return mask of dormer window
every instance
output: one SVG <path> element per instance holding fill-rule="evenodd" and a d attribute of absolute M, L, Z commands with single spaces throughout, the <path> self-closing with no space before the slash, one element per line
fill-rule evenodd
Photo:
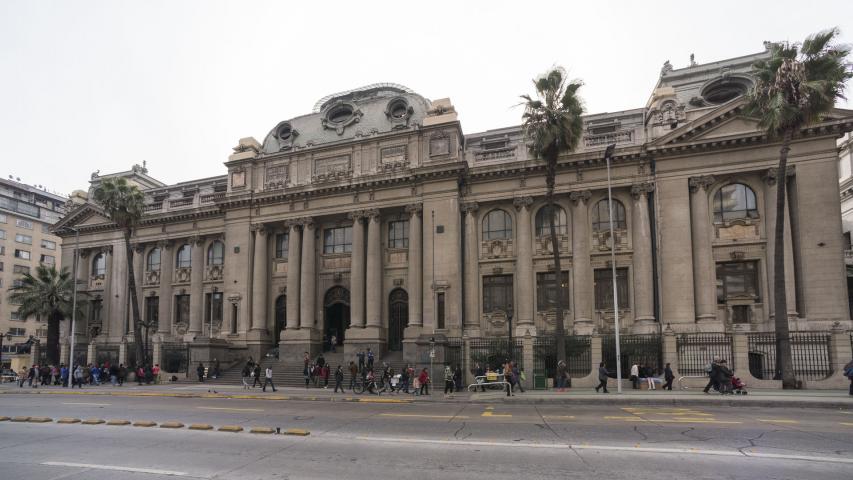
<path fill-rule="evenodd" d="M 335 124 L 340 124 L 345 122 L 351 118 L 353 114 L 353 109 L 349 105 L 343 104 L 330 110 L 327 116 L 328 122 Z"/>
<path fill-rule="evenodd" d="M 594 135 L 598 135 L 612 133 L 616 132 L 617 128 L 617 124 L 608 124 L 610 125 L 590 126 L 589 128 L 589 132 Z"/>
<path fill-rule="evenodd" d="M 292 135 L 292 128 L 289 123 L 285 122 L 280 125 L 278 129 L 276 134 L 280 141 L 285 141 L 290 139 Z"/>
<path fill-rule="evenodd" d="M 499 139 L 497 140 L 483 140 L 482 145 L 482 150 L 492 150 L 506 148 L 508 144 L 508 139 Z"/>

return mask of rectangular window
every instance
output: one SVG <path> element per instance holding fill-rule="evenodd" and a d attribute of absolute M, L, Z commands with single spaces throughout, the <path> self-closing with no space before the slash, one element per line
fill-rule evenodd
<path fill-rule="evenodd" d="M 19 311 L 14 311 L 10 312 L 10 319 L 13 320 L 21 320 L 20 316 L 18 312 Z"/>
<path fill-rule="evenodd" d="M 41 247 L 47 249 L 51 250 L 55 250 L 56 248 L 56 244 L 55 242 L 43 239 L 42 241 L 41 239 Z"/>
<path fill-rule="evenodd" d="M 494 275 L 483 277 L 483 313 L 489 313 L 508 312 L 511 308 L 513 296 L 513 280 L 512 275 Z"/>
<path fill-rule="evenodd" d="M 4 224 L 7 223 L 7 215 L 5 214 L 0 214 L 0 223 Z"/>
<path fill-rule="evenodd" d="M 4 263 L 2 262 L 0 262 L 0 272 L 4 271 Z"/>
<path fill-rule="evenodd" d="M 409 242 L 409 220 L 398 220 L 389 222 L 388 227 L 388 247 L 391 248 L 404 249 L 408 248 Z"/>
<path fill-rule="evenodd" d="M 0 229 L 0 239 L 5 239 L 7 238 L 5 230 Z"/>
<path fill-rule="evenodd" d="M 13 282 L 12 287 L 15 288 L 19 287 L 23 285 L 23 282 L 19 279 L 14 279 Z"/>
<path fill-rule="evenodd" d="M 16 219 L 16 225 L 17 227 L 26 229 L 31 230 L 33 229 L 33 223 L 30 221 L 22 219 Z"/>
<path fill-rule="evenodd" d="M 32 236 L 28 235 L 20 234 L 16 234 L 15 239 L 16 242 L 26 244 L 28 245 L 32 245 Z"/>
<path fill-rule="evenodd" d="M 176 295 L 176 323 L 180 323 L 189 324 L 190 300 L 190 295 Z"/>
<path fill-rule="evenodd" d="M 221 324 L 223 316 L 223 294 L 219 292 L 215 292 L 206 294 L 205 323 L 210 324 L 212 322 Z"/>
<path fill-rule="evenodd" d="M 13 273 L 18 274 L 26 274 L 30 273 L 30 267 L 28 266 L 18 265 L 14 265 L 13 268 Z"/>
<path fill-rule="evenodd" d="M 352 229 L 351 225 L 346 227 L 329 228 L 324 230 L 324 254 L 341 253 L 348 253 L 352 251 Z"/>
<path fill-rule="evenodd" d="M 554 288 L 554 280 L 555 276 L 553 272 L 542 272 L 537 274 L 537 311 L 542 312 L 556 310 L 556 291 Z M 569 303 L 569 273 L 563 270 L 561 286 L 563 290 L 563 307 L 567 310 Z"/>
<path fill-rule="evenodd" d="M 26 329 L 21 327 L 10 327 L 7 334 L 10 336 L 26 336 Z"/>
<path fill-rule="evenodd" d="M 40 261 L 42 264 L 49 265 L 55 265 L 55 257 L 51 255 L 47 255 L 43 254 L 40 257 Z"/>
<path fill-rule="evenodd" d="M 717 264 L 717 298 L 719 304 L 724 304 L 731 299 L 750 299 L 759 302 L 758 275 L 757 261 L 747 261 L 745 262 L 729 262 Z"/>
<path fill-rule="evenodd" d="M 594 271 L 595 310 L 613 310 L 613 292 L 612 269 L 609 268 L 605 269 L 598 269 Z M 618 305 L 618 309 L 627 309 L 629 304 L 628 291 L 628 268 L 617 268 L 617 283 Z"/>
<path fill-rule="evenodd" d="M 0 255 L 5 255 L 5 246 L 0 246 Z"/>
<path fill-rule="evenodd" d="M 31 255 L 30 251 L 17 249 L 15 251 L 15 257 L 20 259 L 29 260 L 31 259 Z"/>
<path fill-rule="evenodd" d="M 445 329 L 445 292 L 441 292 L 436 295 L 436 309 L 437 329 Z"/>
<path fill-rule="evenodd" d="M 50 229 L 50 225 L 45 223 L 42 223 L 41 226 L 41 230 L 43 234 L 51 234 Z"/>
<path fill-rule="evenodd" d="M 146 324 L 148 325 L 149 331 L 156 331 L 159 320 L 159 297 L 155 296 L 151 297 L 145 297 L 145 311 L 144 316 Z"/>
<path fill-rule="evenodd" d="M 286 233 L 276 235 L 275 242 L 275 258 L 280 259 L 288 259 L 289 241 L 289 235 L 290 234 Z"/>

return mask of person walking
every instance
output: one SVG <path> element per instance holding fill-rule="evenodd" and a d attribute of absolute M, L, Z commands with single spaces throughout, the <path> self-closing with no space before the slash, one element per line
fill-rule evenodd
<path fill-rule="evenodd" d="M 526 392 L 525 391 L 521 383 L 522 379 L 522 373 L 519 369 L 518 365 L 514 363 L 511 363 L 512 373 L 512 378 L 514 383 L 514 387 L 518 389 L 522 393 Z"/>
<path fill-rule="evenodd" d="M 349 372 L 351 377 L 350 386 L 349 385 L 350 390 L 354 390 L 357 378 L 358 372 L 358 367 L 354 361 L 350 361 L 349 366 Z"/>
<path fill-rule="evenodd" d="M 243 368 L 241 372 L 241 377 L 244 391 L 250 388 L 249 383 L 251 376 L 251 366 L 247 363 Z"/>
<path fill-rule="evenodd" d="M 423 368 L 418 378 L 420 385 L 420 395 L 429 395 L 429 385 L 430 381 L 429 374 L 427 368 Z"/>
<path fill-rule="evenodd" d="M 360 350 L 357 354 L 358 367 L 358 371 L 360 372 L 364 372 L 365 370 L 365 354 L 364 350 Z"/>
<path fill-rule="evenodd" d="M 161 370 L 159 364 L 155 364 L 153 368 L 152 367 L 152 372 L 155 385 L 156 384 L 160 384 L 161 382 L 160 374 Z"/>
<path fill-rule="evenodd" d="M 128 372 L 127 368 L 124 364 L 120 364 L 119 367 L 119 376 L 118 380 L 119 382 L 119 386 L 123 386 L 124 383 L 127 377 Z"/>
<path fill-rule="evenodd" d="M 595 387 L 596 392 L 599 392 L 600 389 L 603 389 L 603 393 L 609 393 L 607 389 L 608 373 L 604 362 L 601 362 L 598 369 L 598 373 L 599 385 Z"/>
<path fill-rule="evenodd" d="M 374 366 L 374 362 L 375 358 L 374 353 L 369 347 L 367 350 L 367 369 L 372 370 Z"/>
<path fill-rule="evenodd" d="M 449 365 L 445 365 L 444 374 L 445 385 L 444 392 L 445 396 L 452 394 L 454 389 L 453 378 L 453 373 Z"/>
<path fill-rule="evenodd" d="M 305 389 L 309 388 L 309 384 L 311 379 L 311 371 L 312 367 L 309 364 L 305 363 L 303 369 L 303 376 L 305 384 Z"/>
<path fill-rule="evenodd" d="M 672 391 L 672 383 L 674 379 L 674 375 L 670 363 L 666 363 L 664 371 L 664 375 L 665 383 L 661 389 L 666 390 Z"/>
<path fill-rule="evenodd" d="M 639 367 L 635 362 L 630 369 L 630 380 L 632 383 L 632 388 L 636 390 L 640 388 L 639 373 Z"/>
<path fill-rule="evenodd" d="M 345 393 L 342 383 L 344 379 L 344 373 L 341 366 L 338 365 L 334 374 L 335 384 L 334 393 L 337 393 L 340 388 L 341 393 Z"/>
<path fill-rule="evenodd" d="M 407 364 L 402 370 L 400 378 L 400 382 L 399 391 L 406 393 L 404 394 L 409 394 L 409 386 L 411 381 L 410 366 Z"/>
<path fill-rule="evenodd" d="M 68 387 L 69 371 L 67 367 L 63 364 L 60 364 L 60 377 L 61 385 L 64 387 Z"/>
<path fill-rule="evenodd" d="M 733 372 L 728 368 L 726 359 L 720 359 L 717 370 L 717 381 L 719 392 L 723 395 L 732 394 L 732 382 Z"/>
<path fill-rule="evenodd" d="M 261 374 L 261 367 L 259 363 L 256 363 L 253 370 L 253 378 L 254 376 L 252 387 L 253 388 L 257 385 L 261 385 L 262 387 Z"/>
<path fill-rule="evenodd" d="M 337 337 L 336 335 L 332 335 L 330 341 L 331 351 L 332 353 L 336 353 Z"/>
<path fill-rule="evenodd" d="M 200 362 L 196 370 L 197 371 L 198 381 L 201 383 L 205 382 L 204 381 L 204 367 L 202 363 Z"/>
<path fill-rule="evenodd" d="M 558 392 L 565 392 L 566 382 L 567 367 L 564 361 L 560 360 L 557 365 L 556 374 L 556 384 L 555 386 Z"/>
<path fill-rule="evenodd" d="M 322 368 L 323 386 L 324 390 L 328 388 L 329 379 L 330 375 L 330 367 L 328 363 L 326 363 Z"/>
<path fill-rule="evenodd" d="M 77 365 L 77 366 L 74 371 L 74 378 L 76 381 L 76 385 L 80 388 L 82 389 L 82 385 L 84 381 L 84 373 L 83 369 L 81 365 Z"/>
<path fill-rule="evenodd" d="M 268 366 L 265 371 L 265 377 L 262 389 L 265 393 L 267 385 L 271 386 L 273 392 L 276 392 L 276 389 L 273 383 L 273 371 L 271 367 L 272 366 Z"/>
<path fill-rule="evenodd" d="M 853 360 L 852 360 L 846 364 L 843 371 L 845 376 L 850 380 L 849 395 L 853 396 Z"/>
<path fill-rule="evenodd" d="M 655 390 L 656 388 L 655 384 L 654 371 L 650 364 L 647 364 L 643 371 L 647 382 L 647 390 Z"/>
<path fill-rule="evenodd" d="M 705 370 L 709 377 L 709 381 L 703 390 L 703 393 L 708 394 L 710 389 L 713 388 L 716 390 L 719 390 L 719 385 L 717 380 L 718 374 L 718 363 L 720 359 L 716 357 L 714 357 L 713 361 L 707 365 L 706 364 Z"/>
<path fill-rule="evenodd" d="M 461 366 L 457 364 L 457 365 L 454 371 L 454 377 L 453 375 L 455 390 L 460 393 L 463 389 L 462 370 Z"/>
<path fill-rule="evenodd" d="M 118 367 L 114 364 L 112 364 L 109 368 L 109 370 L 110 382 L 113 387 L 117 386 L 118 382 Z"/>

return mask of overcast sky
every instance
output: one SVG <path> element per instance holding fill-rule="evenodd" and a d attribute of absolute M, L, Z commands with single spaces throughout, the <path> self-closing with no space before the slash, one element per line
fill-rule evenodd
<path fill-rule="evenodd" d="M 226 173 L 223 164 L 240 137 L 253 136 L 260 141 L 277 122 L 310 112 L 315 101 L 328 94 L 378 82 L 400 83 L 431 99 L 451 97 L 466 134 L 519 123 L 518 94 L 532 92 L 530 79 L 553 65 L 562 65 L 587 84 L 581 91 L 589 113 L 643 107 L 667 58 L 677 69 L 687 65 L 692 52 L 699 64 L 761 51 L 763 40 L 800 40 L 810 33 L 833 26 L 842 28 L 842 42 L 853 42 L 853 0 L 811 2 L 775 1 L 653 2 L 649 1 L 523 2 L 423 1 L 419 2 L 317 1 L 66 1 L 0 0 L 0 173 L 65 194 L 87 187 L 91 171 L 118 172 L 146 159 L 151 175 L 169 184 Z"/>

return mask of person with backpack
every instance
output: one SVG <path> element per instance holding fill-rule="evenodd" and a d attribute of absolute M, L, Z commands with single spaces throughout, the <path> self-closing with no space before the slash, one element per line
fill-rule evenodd
<path fill-rule="evenodd" d="M 241 377 L 244 391 L 245 390 L 249 389 L 249 380 L 251 376 L 251 366 L 247 363 L 243 368 L 241 372 Z"/>
<path fill-rule="evenodd" d="M 672 383 L 675 377 L 671 368 L 670 363 L 666 363 L 664 371 L 665 384 L 663 385 L 662 389 L 672 391 Z"/>
<path fill-rule="evenodd" d="M 337 393 L 340 388 L 341 393 L 345 393 L 342 383 L 344 379 L 344 373 L 342 369 L 342 366 L 338 365 L 334 374 L 335 384 L 334 393 Z"/>
<path fill-rule="evenodd" d="M 844 375 L 850 380 L 849 395 L 853 396 L 853 360 L 852 360 L 846 364 L 844 368 Z"/>
<path fill-rule="evenodd" d="M 705 370 L 709 377 L 709 381 L 703 390 L 704 394 L 708 394 L 710 389 L 713 388 L 719 391 L 719 385 L 718 381 L 719 373 L 719 364 L 720 358 L 715 357 L 712 362 L 706 365 Z"/>
<path fill-rule="evenodd" d="M 256 385 L 263 386 L 263 384 L 261 380 L 261 368 L 259 363 L 254 364 L 253 374 L 254 378 L 252 386 L 253 389 Z"/>

